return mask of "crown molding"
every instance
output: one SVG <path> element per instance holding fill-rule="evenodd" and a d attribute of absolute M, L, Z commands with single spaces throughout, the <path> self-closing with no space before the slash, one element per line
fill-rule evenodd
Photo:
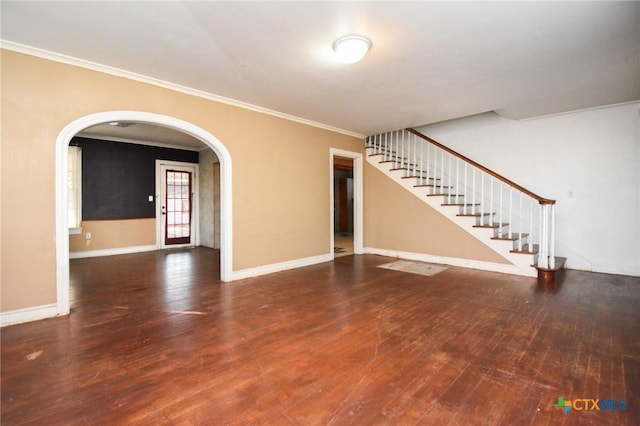
<path fill-rule="evenodd" d="M 263 107 L 217 95 L 200 90 L 176 84 L 140 74 L 54 52 L 22 44 L 0 39 L 0 48 L 56 62 L 75 66 L 132 80 L 160 87 L 193 96 L 269 115 L 318 128 L 354 137 L 364 139 L 366 135 L 317 122 Z"/>

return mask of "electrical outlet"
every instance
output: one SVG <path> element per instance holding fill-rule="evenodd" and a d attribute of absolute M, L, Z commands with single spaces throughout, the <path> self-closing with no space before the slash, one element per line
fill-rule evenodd
<path fill-rule="evenodd" d="M 85 236 L 86 240 L 90 240 L 92 237 L 92 236 L 91 232 L 86 232 Z"/>

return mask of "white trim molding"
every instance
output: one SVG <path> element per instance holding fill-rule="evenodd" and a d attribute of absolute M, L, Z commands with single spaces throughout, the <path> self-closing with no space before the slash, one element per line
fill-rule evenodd
<path fill-rule="evenodd" d="M 633 267 L 622 267 L 618 265 L 598 264 L 593 264 L 589 271 L 597 273 L 611 274 L 631 276 L 640 277 L 640 267 L 635 268 Z"/>
<path fill-rule="evenodd" d="M 156 226 L 156 244 L 158 249 L 170 248 L 174 248 L 200 245 L 199 206 L 199 164 L 157 159 L 155 160 L 155 174 Z M 184 244 L 165 245 L 165 241 L 166 217 L 162 211 L 162 207 L 164 203 L 165 189 L 166 184 L 165 180 L 164 171 L 168 168 L 172 168 L 183 171 L 189 171 L 193 174 L 192 179 L 192 206 L 191 204 L 192 217 L 190 233 L 190 243 Z"/>
<path fill-rule="evenodd" d="M 468 259 L 447 257 L 434 255 L 385 249 L 365 247 L 363 251 L 367 254 L 371 254 L 397 258 L 407 260 L 411 260 L 446 265 L 480 270 L 484 271 L 495 272 L 517 275 L 535 277 L 535 275 L 528 275 L 523 273 L 522 269 L 515 265 L 489 262 Z"/>
<path fill-rule="evenodd" d="M 9 311 L 3 312 L 0 315 L 0 327 L 23 323 L 53 317 L 59 315 L 57 305 L 55 304 L 47 304 L 49 305 L 44 305 Z"/>
<path fill-rule="evenodd" d="M 153 251 L 158 250 L 157 245 L 146 245 L 142 246 L 135 246 L 116 248 L 107 249 L 91 250 L 71 252 L 69 254 L 69 259 L 76 259 L 94 257 L 110 256 L 115 255 L 138 253 Z"/>
<path fill-rule="evenodd" d="M 331 253 L 288 261 L 267 265 L 235 271 L 233 273 L 233 280 L 237 280 L 264 275 L 268 274 L 317 264 L 327 262 L 333 261 L 334 258 L 333 253 Z"/>
<path fill-rule="evenodd" d="M 334 235 L 335 231 L 334 220 L 334 211 L 335 207 L 334 194 L 334 158 L 339 157 L 348 158 L 353 160 L 354 208 L 353 216 L 354 222 L 354 254 L 363 254 L 363 214 L 364 210 L 363 203 L 363 154 L 361 153 L 334 148 L 330 148 L 330 153 L 329 158 L 330 164 L 329 197 L 330 203 L 329 207 L 330 239 L 329 252 L 332 257 L 335 258 L 334 247 Z"/>

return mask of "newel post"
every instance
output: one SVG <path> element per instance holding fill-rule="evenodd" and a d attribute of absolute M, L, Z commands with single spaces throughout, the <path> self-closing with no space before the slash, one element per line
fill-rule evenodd
<path fill-rule="evenodd" d="M 555 202 L 548 200 L 540 200 L 540 245 L 537 266 L 544 269 L 551 269 L 555 268 Z"/>

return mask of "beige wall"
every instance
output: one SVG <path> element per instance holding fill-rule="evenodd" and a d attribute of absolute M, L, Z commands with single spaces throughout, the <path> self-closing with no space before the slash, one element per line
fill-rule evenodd
<path fill-rule="evenodd" d="M 83 233 L 69 236 L 69 251 L 73 252 L 110 249 L 139 246 L 156 245 L 156 233 L 155 218 L 149 218 L 145 219 L 111 220 L 89 221 L 83 221 L 81 225 Z M 87 241 L 86 236 L 87 231 L 91 233 L 91 239 Z"/>
<path fill-rule="evenodd" d="M 329 253 L 329 147 L 362 152 L 363 141 L 357 138 L 142 83 L 89 70 L 1 50 L 2 107 L 1 209 L 1 293 L 0 310 L 4 311 L 55 303 L 56 295 L 55 250 L 55 145 L 57 136 L 66 125 L 86 115 L 113 110 L 136 110 L 171 116 L 194 124 L 216 136 L 229 150 L 233 163 L 233 269 L 238 270 Z"/>
<path fill-rule="evenodd" d="M 473 260 L 497 263 L 508 263 L 508 261 L 470 235 L 465 231 L 386 176 L 367 162 L 364 171 L 364 202 L 365 206 L 364 223 L 365 230 L 364 241 L 365 247 Z"/>

